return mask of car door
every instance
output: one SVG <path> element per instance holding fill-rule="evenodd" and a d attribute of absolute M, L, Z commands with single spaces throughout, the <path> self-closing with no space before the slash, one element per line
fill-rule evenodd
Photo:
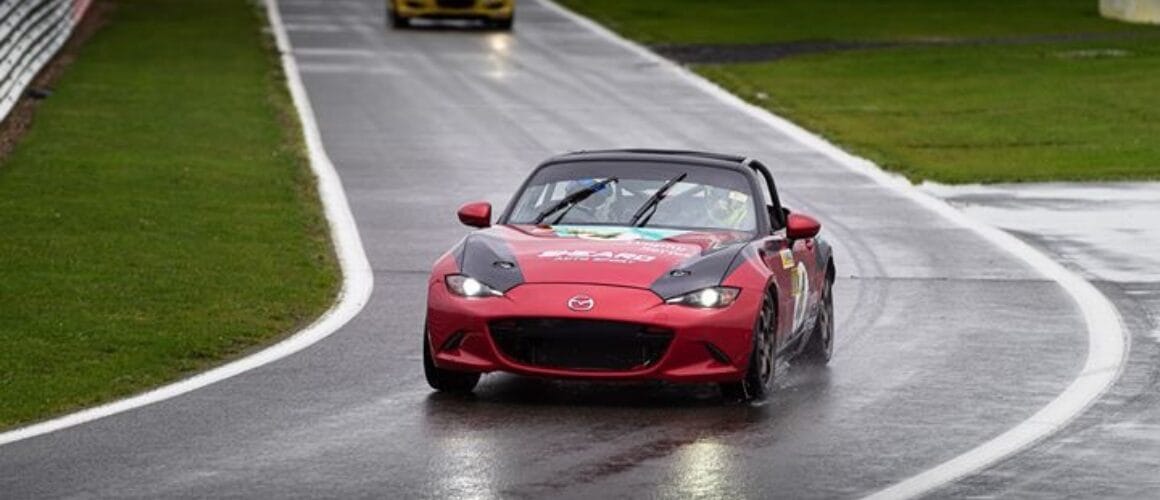
<path fill-rule="evenodd" d="M 794 265 L 790 272 L 790 280 L 792 284 L 791 293 L 794 299 L 794 316 L 793 331 L 797 334 L 804 333 L 806 329 L 813 325 L 810 319 L 819 299 L 824 277 L 818 265 L 818 248 L 816 237 L 798 239 L 791 242 L 794 261 Z"/>
<path fill-rule="evenodd" d="M 761 240 L 760 254 L 764 264 L 771 274 L 778 291 L 778 330 L 779 345 L 783 348 L 789 343 L 794 333 L 794 323 L 796 316 L 796 300 L 792 293 L 794 284 L 792 280 L 792 270 L 797 263 L 790 243 L 786 237 L 785 230 L 781 228 Z"/>
<path fill-rule="evenodd" d="M 798 275 L 797 269 L 799 260 L 796 250 L 796 242 L 791 242 L 787 237 L 785 224 L 787 214 L 781 206 L 779 196 L 772 176 L 764 165 L 756 161 L 750 161 L 749 166 L 753 169 L 764 205 L 767 209 L 770 235 L 763 239 L 762 254 L 766 266 L 773 275 L 779 291 L 779 336 L 782 348 L 786 347 L 797 332 L 801 319 L 805 317 L 805 303 L 795 293 L 795 286 L 800 287 L 795 281 Z"/>

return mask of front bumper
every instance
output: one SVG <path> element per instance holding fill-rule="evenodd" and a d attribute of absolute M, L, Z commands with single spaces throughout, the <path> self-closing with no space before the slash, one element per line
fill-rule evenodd
<path fill-rule="evenodd" d="M 479 0 L 456 2 L 458 1 L 432 0 L 397 0 L 393 6 L 396 16 L 404 18 L 468 18 L 498 20 L 504 20 L 511 19 L 514 14 L 514 2 L 507 0 Z"/>
<path fill-rule="evenodd" d="M 429 283 L 427 332 L 435 365 L 446 369 L 477 372 L 502 371 L 534 376 L 604 380 L 662 380 L 678 382 L 719 382 L 740 380 L 744 375 L 752 344 L 751 337 L 761 294 L 743 291 L 734 304 L 723 309 L 699 309 L 667 304 L 650 291 L 632 288 L 576 284 L 524 284 L 510 290 L 502 297 L 468 299 L 449 294 L 441 276 L 434 276 Z M 654 362 L 625 368 L 580 368 L 530 362 L 501 347 L 489 325 L 510 324 L 522 320 L 546 318 L 547 325 L 557 322 L 608 322 L 637 325 L 644 331 L 669 333 L 671 339 Z M 585 294 L 596 302 L 590 311 L 578 312 L 567 308 L 569 298 Z"/>

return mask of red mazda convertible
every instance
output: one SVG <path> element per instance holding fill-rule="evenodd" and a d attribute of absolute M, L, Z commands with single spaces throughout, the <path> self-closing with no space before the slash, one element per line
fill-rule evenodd
<path fill-rule="evenodd" d="M 490 204 L 483 202 L 465 204 L 457 214 L 462 223 L 477 228 L 435 263 L 428 285 L 427 319 L 423 338 L 425 375 L 430 385 L 439 391 L 470 392 L 483 373 L 499 371 L 542 377 L 600 380 L 659 380 L 694 383 L 718 383 L 727 399 L 762 399 L 772 390 L 778 359 L 792 357 L 826 364 L 833 350 L 833 301 L 831 292 L 835 271 L 831 248 L 819 235 L 820 223 L 808 216 L 782 207 L 771 171 L 754 158 L 700 152 L 656 150 L 610 150 L 569 153 L 544 161 L 531 174 L 494 224 Z"/>

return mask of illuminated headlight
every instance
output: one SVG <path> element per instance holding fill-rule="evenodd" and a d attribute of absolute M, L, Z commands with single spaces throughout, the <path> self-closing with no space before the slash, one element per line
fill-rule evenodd
<path fill-rule="evenodd" d="M 497 291 L 475 279 L 461 274 L 453 274 L 446 276 L 445 281 L 447 287 L 450 292 L 458 296 L 475 298 L 482 297 L 486 297 L 503 296 L 502 292 Z"/>
<path fill-rule="evenodd" d="M 711 287 L 692 292 L 676 297 L 667 300 L 666 303 L 701 308 L 722 308 L 730 305 L 737 299 L 741 289 L 729 287 Z"/>

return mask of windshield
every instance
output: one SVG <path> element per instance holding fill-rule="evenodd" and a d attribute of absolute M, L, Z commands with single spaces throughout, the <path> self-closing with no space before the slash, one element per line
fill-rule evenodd
<path fill-rule="evenodd" d="M 755 204 L 749 184 L 743 174 L 730 170 L 692 165 L 674 164 L 577 162 L 554 165 L 539 170 L 516 199 L 513 210 L 508 220 L 510 224 L 547 224 L 629 226 L 709 230 L 728 230 L 752 232 L 756 230 Z"/>

